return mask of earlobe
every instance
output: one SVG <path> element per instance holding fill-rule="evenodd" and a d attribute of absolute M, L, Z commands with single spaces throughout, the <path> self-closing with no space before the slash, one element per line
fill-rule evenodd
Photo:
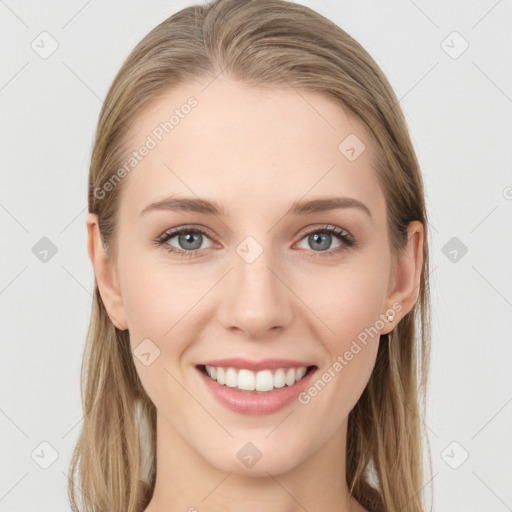
<path fill-rule="evenodd" d="M 407 243 L 398 256 L 392 281 L 392 288 L 386 302 L 388 311 L 393 310 L 394 312 L 392 321 L 386 321 L 386 326 L 381 330 L 381 334 L 388 334 L 396 325 L 414 306 L 417 300 L 419 293 L 420 282 L 424 259 L 423 250 L 424 229 L 422 223 L 418 221 L 414 221 L 409 224 L 408 229 Z"/>
<path fill-rule="evenodd" d="M 127 329 L 127 324 L 122 297 L 119 286 L 115 265 L 111 256 L 107 254 L 102 242 L 99 227 L 98 218 L 96 214 L 88 213 L 86 220 L 86 224 L 88 236 L 88 252 L 94 271 L 100 294 L 108 314 L 112 322 L 118 329 L 123 330 Z"/>

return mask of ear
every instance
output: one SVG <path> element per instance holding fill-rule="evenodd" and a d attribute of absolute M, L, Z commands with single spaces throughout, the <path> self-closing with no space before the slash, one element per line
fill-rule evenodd
<path fill-rule="evenodd" d="M 386 300 L 386 309 L 394 312 L 394 319 L 390 322 L 386 320 L 386 326 L 381 330 L 380 334 L 388 334 L 398 323 L 414 306 L 418 298 L 420 281 L 424 258 L 423 251 L 424 228 L 422 223 L 418 221 L 414 221 L 409 224 L 408 229 L 407 242 L 404 248 L 400 252 L 395 262 L 394 269 L 390 278 L 389 294 Z"/>
<path fill-rule="evenodd" d="M 86 220 L 86 224 L 88 235 L 88 252 L 94 271 L 100 294 L 108 314 L 112 322 L 118 329 L 123 330 L 127 329 L 127 325 L 123 302 L 114 261 L 111 255 L 107 255 L 101 239 L 97 214 L 88 213 Z"/>

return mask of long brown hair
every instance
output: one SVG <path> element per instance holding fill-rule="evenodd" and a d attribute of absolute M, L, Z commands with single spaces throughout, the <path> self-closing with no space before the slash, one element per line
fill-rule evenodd
<path fill-rule="evenodd" d="M 219 0 L 204 6 L 191 6 L 176 13 L 151 30 L 128 56 L 111 85 L 101 111 L 91 159 L 88 187 L 88 211 L 98 215 L 102 241 L 111 253 L 121 186 L 104 187 L 126 159 L 128 136 L 144 106 L 160 94 L 189 80 L 215 77 L 222 72 L 245 84 L 272 84 L 318 92 L 335 100 L 366 125 L 377 146 L 378 178 L 386 199 L 390 247 L 397 254 L 407 241 L 407 225 L 415 219 L 424 224 L 424 259 L 417 303 L 388 335 L 381 335 L 375 368 L 359 400 L 348 417 L 346 481 L 353 496 L 369 510 L 423 512 L 422 497 L 424 469 L 421 415 L 425 410 L 430 341 L 429 270 L 426 211 L 421 173 L 400 106 L 390 84 L 371 56 L 340 27 L 307 7 L 283 0 Z M 84 418 L 82 428 L 70 465 L 69 494 L 72 509 L 77 512 L 142 512 L 152 497 L 156 476 L 156 410 L 139 381 L 132 357 L 128 332 L 116 329 L 107 313 L 95 282 L 91 318 L 82 364 L 81 383 Z M 425 435 L 429 464 L 430 449 Z"/>

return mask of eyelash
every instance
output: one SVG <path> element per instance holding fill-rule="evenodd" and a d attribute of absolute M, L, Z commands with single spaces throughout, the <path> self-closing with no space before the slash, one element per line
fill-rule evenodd
<path fill-rule="evenodd" d="M 323 233 L 334 234 L 342 242 L 341 246 L 333 250 L 325 251 L 313 251 L 315 254 L 321 257 L 331 257 L 336 255 L 345 250 L 359 246 L 358 242 L 345 230 L 336 226 L 326 225 L 319 227 L 313 227 L 306 230 L 300 240 L 304 238 L 308 235 L 314 233 L 322 234 Z M 172 238 L 183 233 L 198 233 L 210 238 L 212 238 L 207 231 L 199 227 L 191 226 L 184 226 L 173 230 L 165 232 L 154 240 L 154 245 L 161 247 Z M 199 250 L 186 251 L 178 249 L 169 245 L 165 250 L 178 256 L 187 258 L 196 257 Z"/>

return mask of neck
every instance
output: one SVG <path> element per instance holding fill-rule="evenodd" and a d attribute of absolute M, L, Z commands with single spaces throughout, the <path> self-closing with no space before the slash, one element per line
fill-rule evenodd
<path fill-rule="evenodd" d="M 157 415 L 157 476 L 153 497 L 145 512 L 221 512 L 232 511 L 257 512 L 267 509 L 282 512 L 291 512 L 309 510 L 335 510 L 339 512 L 364 512 L 363 508 L 349 495 L 345 475 L 345 456 L 347 425 L 346 421 L 324 445 L 301 460 L 299 464 L 283 472 L 275 473 L 260 470 L 260 475 L 256 476 L 240 473 L 238 466 L 231 471 L 223 471 L 211 464 L 187 443 Z"/>

